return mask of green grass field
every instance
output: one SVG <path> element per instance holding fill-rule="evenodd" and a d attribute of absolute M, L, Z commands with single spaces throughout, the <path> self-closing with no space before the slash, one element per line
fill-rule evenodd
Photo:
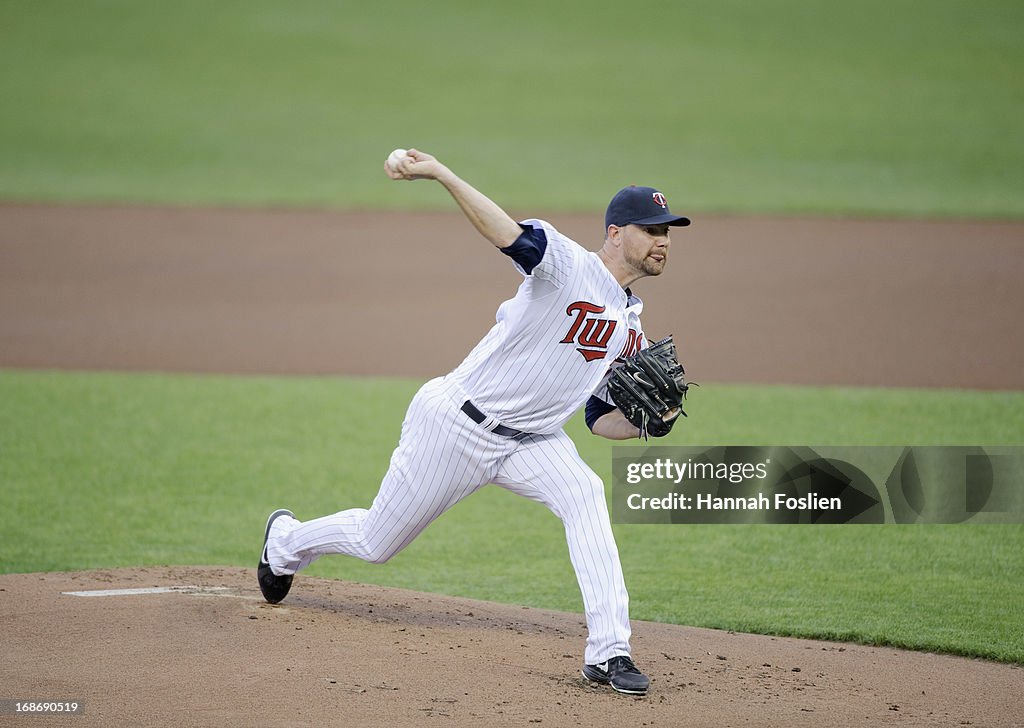
<path fill-rule="evenodd" d="M 517 209 L 599 209 L 623 183 L 652 183 L 665 189 L 681 210 L 1024 217 L 1024 94 L 1019 80 L 1024 73 L 1024 5 L 1014 0 L 929 0 L 856 0 L 852 2 L 709 0 L 626 5 L 610 1 L 471 3 L 456 1 L 354 3 L 314 0 L 297 5 L 266 0 L 180 1 L 171 6 L 151 0 L 31 1 L 0 3 L 0 92 L 0 198 L 381 207 L 446 205 L 446 200 L 421 187 L 394 200 L 380 167 L 391 148 L 415 146 L 434 151 L 503 204 Z"/>
<path fill-rule="evenodd" d="M 267 512 L 286 505 L 304 519 L 371 502 L 397 437 L 403 412 L 418 383 L 326 378 L 246 378 L 152 375 L 0 372 L 0 504 L 6 519 L 0 538 L 0 571 L 19 572 L 162 564 L 251 564 L 256 556 Z M 633 618 L 761 632 L 855 640 L 1024 662 L 1024 628 L 1018 614 L 1024 598 L 1024 526 L 965 526 L 616 526 L 616 533 L 631 593 Z M 707 385 L 691 401 L 691 418 L 668 439 L 670 443 L 736 443 L 905 444 L 911 431 L 914 444 L 1024 444 L 1024 393 L 788 388 Z M 320 560 L 308 574 L 569 610 L 582 608 L 559 521 L 540 506 L 490 486 L 456 506 L 386 566 L 339 557 Z M 610 443 L 588 435 L 578 418 L 570 427 L 584 457 L 608 480 L 611 466 Z M 828 426 L 836 409 L 844 412 L 842 428 Z"/>

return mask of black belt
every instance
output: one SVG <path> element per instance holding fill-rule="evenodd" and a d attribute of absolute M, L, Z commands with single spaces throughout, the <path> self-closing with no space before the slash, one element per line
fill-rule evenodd
<path fill-rule="evenodd" d="M 523 432 L 503 425 L 499 423 L 492 427 L 490 431 L 500 436 L 518 440 L 528 437 L 530 433 Z M 488 419 L 470 400 L 466 400 L 462 406 L 461 409 L 468 417 L 478 424 L 482 424 Z"/>

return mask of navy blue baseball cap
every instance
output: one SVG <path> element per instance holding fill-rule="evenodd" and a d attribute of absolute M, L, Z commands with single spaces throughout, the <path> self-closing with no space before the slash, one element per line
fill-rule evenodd
<path fill-rule="evenodd" d="M 689 226 L 691 222 L 689 218 L 672 214 L 669 210 L 665 195 L 655 188 L 632 185 L 621 190 L 613 197 L 607 208 L 605 219 L 605 230 L 610 225 L 621 227 L 629 224 L 646 225 L 667 224 L 671 226 Z"/>

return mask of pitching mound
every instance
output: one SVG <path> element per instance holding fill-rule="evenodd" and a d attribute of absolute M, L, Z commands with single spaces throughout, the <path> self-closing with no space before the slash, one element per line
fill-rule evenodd
<path fill-rule="evenodd" d="M 569 725 L 902 725 L 1015 725 L 1024 713 L 1024 672 L 1018 667 L 940 655 L 634 622 L 634 648 L 639 664 L 653 679 L 648 697 L 630 698 L 585 683 L 579 673 L 585 631 L 582 616 L 299 576 L 289 598 L 271 607 L 261 599 L 252 569 L 172 568 L 0 576 L 0 623 L 3 629 L 2 698 L 84 700 L 84 715 L 2 717 L 3 725 L 291 726 L 296 725 L 394 726 Z"/>

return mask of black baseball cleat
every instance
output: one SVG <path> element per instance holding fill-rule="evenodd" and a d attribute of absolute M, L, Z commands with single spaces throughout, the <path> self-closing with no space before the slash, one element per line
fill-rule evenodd
<path fill-rule="evenodd" d="M 266 526 L 262 550 L 257 572 L 259 587 L 266 601 L 272 604 L 276 604 L 285 598 L 289 591 L 293 580 L 293 575 L 278 576 L 274 574 L 267 562 L 266 545 L 273 522 L 282 515 L 293 517 L 293 513 L 285 509 L 279 509 L 270 514 Z"/>
<path fill-rule="evenodd" d="M 651 680 L 638 670 L 629 656 L 617 656 L 610 658 L 607 662 L 595 665 L 584 665 L 582 673 L 585 678 L 593 682 L 610 685 L 617 692 L 633 695 L 646 695 Z"/>

